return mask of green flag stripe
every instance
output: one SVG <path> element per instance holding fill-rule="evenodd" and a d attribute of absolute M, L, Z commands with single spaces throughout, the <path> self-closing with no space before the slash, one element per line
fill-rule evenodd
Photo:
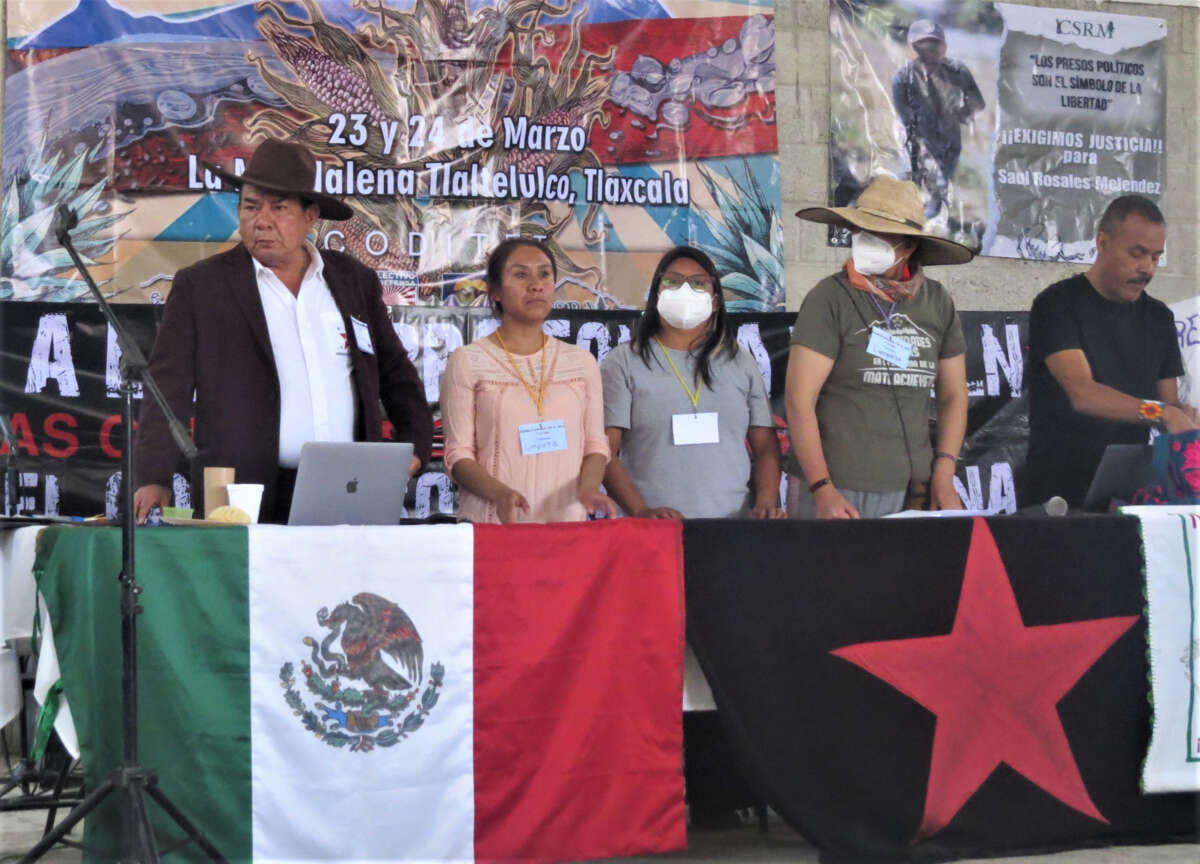
<path fill-rule="evenodd" d="M 247 562 L 247 534 L 244 527 L 206 528 L 138 529 L 136 551 L 137 580 L 146 589 L 139 599 L 149 614 L 139 616 L 140 750 L 142 764 L 159 773 L 160 788 L 233 861 L 251 859 L 251 822 Z M 73 527 L 47 529 L 40 541 L 36 575 L 51 616 L 66 695 L 72 707 L 89 787 L 94 788 L 121 759 L 121 631 L 118 574 L 122 563 L 119 528 Z M 110 796 L 100 813 L 87 818 L 85 843 L 99 850 L 119 850 L 119 825 L 115 796 Z M 147 801 L 160 849 L 184 836 L 153 801 Z M 191 844 L 171 860 L 206 860 Z M 85 862 L 110 860 L 110 856 L 85 855 Z M 206 795 L 205 790 L 222 790 L 220 795 Z M 219 581 L 224 590 L 208 590 Z"/>

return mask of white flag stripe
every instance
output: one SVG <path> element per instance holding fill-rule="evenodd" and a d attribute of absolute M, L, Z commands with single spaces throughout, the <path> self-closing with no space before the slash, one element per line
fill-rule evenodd
<path fill-rule="evenodd" d="M 1140 517 L 1145 559 L 1147 610 L 1153 716 L 1151 738 L 1143 767 L 1142 786 L 1145 793 L 1200 791 L 1200 689 L 1196 677 L 1200 664 L 1196 642 L 1200 578 L 1200 507 L 1159 506 L 1122 508 L 1122 512 Z"/>
<path fill-rule="evenodd" d="M 474 851 L 473 718 L 473 527 L 466 525 L 407 528 L 332 527 L 290 533 L 285 527 L 251 526 L 249 538 L 253 848 L 255 861 L 470 861 Z M 342 639 L 353 622 L 380 623 L 352 599 L 363 592 L 377 595 L 399 606 L 411 619 L 422 641 L 423 661 L 419 683 L 412 692 L 388 687 L 389 694 L 413 692 L 413 701 L 394 716 L 390 729 L 418 712 L 424 694 L 434 689 L 438 699 L 419 727 L 392 745 L 354 751 L 350 745 L 332 746 L 308 728 L 286 700 L 289 689 L 323 727 L 357 742 L 377 740 L 372 733 L 358 734 L 363 719 L 328 720 L 353 707 L 310 692 L 303 668 L 306 661 L 329 687 L 336 676 L 340 691 L 369 689 L 363 678 L 333 674 L 330 664 L 346 654 Z M 433 689 L 430 672 L 436 663 L 444 667 L 444 684 Z M 281 684 L 281 667 L 292 662 L 294 682 L 289 688 Z M 392 660 L 388 665 L 403 676 L 406 664 Z M 329 627 L 318 623 L 320 609 L 327 610 Z M 367 562 L 366 571 L 346 570 Z"/>

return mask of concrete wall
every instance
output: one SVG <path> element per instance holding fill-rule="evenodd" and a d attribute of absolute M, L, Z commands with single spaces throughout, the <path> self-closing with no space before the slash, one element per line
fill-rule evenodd
<path fill-rule="evenodd" d="M 801 206 L 827 202 L 829 168 L 827 146 L 829 127 L 829 0 L 775 0 L 778 132 L 782 175 L 788 309 L 797 308 L 805 293 L 821 278 L 841 265 L 847 250 L 827 247 L 824 228 L 791 216 Z M 1200 294 L 1200 56 L 1200 6 L 1054 0 L 1024 4 L 1164 18 L 1168 26 L 1167 91 L 1167 184 L 1164 210 L 1168 226 L 1168 266 L 1160 268 L 1149 292 L 1168 302 Z M 1085 268 L 1077 266 L 988 257 L 962 267 L 934 268 L 930 271 L 950 288 L 961 310 L 1026 310 L 1037 292 L 1050 283 Z"/>

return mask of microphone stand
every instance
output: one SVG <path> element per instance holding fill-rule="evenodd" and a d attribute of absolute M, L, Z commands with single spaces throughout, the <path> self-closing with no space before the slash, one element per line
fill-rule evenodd
<path fill-rule="evenodd" d="M 195 457 L 196 449 L 150 373 L 146 357 L 118 320 L 72 244 L 69 231 L 78 224 L 78 216 L 63 204 L 58 205 L 56 237 L 71 258 L 116 335 L 121 352 L 121 380 L 123 437 L 121 510 L 122 514 L 122 569 L 118 579 L 121 586 L 123 762 L 50 833 L 20 859 L 21 864 L 36 861 L 111 794 L 117 793 L 121 819 L 121 861 L 140 864 L 157 864 L 160 856 L 147 808 L 145 796 L 152 798 L 188 836 L 179 846 L 194 841 L 212 861 L 227 862 L 224 856 L 163 792 L 157 785 L 157 774 L 141 765 L 138 754 L 138 716 L 136 620 L 143 610 L 137 599 L 144 589 L 136 582 L 134 554 L 135 532 L 133 450 L 133 396 L 139 381 L 164 413 L 177 446 L 188 460 Z"/>
<path fill-rule="evenodd" d="M 5 457 L 3 478 L 5 506 L 4 516 L 16 515 L 17 503 L 17 470 L 15 464 L 17 441 L 12 429 L 10 417 L 0 412 L 0 438 L 8 447 Z"/>

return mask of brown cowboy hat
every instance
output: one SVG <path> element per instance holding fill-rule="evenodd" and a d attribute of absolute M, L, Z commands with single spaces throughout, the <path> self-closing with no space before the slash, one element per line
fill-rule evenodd
<path fill-rule="evenodd" d="M 962 244 L 927 232 L 924 228 L 924 207 L 918 187 L 913 183 L 882 175 L 876 177 L 860 195 L 854 207 L 808 207 L 797 211 L 796 216 L 804 220 L 850 228 L 859 228 L 869 232 L 911 236 L 921 238 L 921 265 L 946 265 L 967 263 L 975 256 L 974 250 Z"/>
<path fill-rule="evenodd" d="M 354 214 L 353 210 L 338 199 L 313 191 L 316 172 L 315 157 L 304 147 L 297 143 L 266 139 L 254 151 L 246 168 L 240 177 L 205 161 L 203 165 L 232 186 L 240 189 L 243 184 L 250 184 L 265 191 L 298 195 L 318 205 L 321 218 L 337 221 L 349 220 Z"/>

